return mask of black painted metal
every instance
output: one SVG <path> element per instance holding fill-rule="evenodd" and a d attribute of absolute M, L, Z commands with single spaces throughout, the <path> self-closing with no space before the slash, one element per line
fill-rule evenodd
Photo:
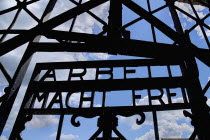
<path fill-rule="evenodd" d="M 201 140 L 210 139 L 210 137 L 206 130 L 206 128 L 209 129 L 210 127 L 210 120 L 209 112 L 207 111 L 208 106 L 205 102 L 205 98 L 202 94 L 202 89 L 199 81 L 199 77 L 197 65 L 195 61 L 195 58 L 191 57 L 188 57 L 186 60 L 186 65 L 188 73 L 187 75 L 188 79 L 192 79 L 194 81 L 190 84 L 192 85 L 188 88 L 187 87 L 188 92 L 189 100 L 192 104 L 192 110 L 191 108 L 192 113 L 192 117 L 191 118 L 193 123 L 192 124 L 195 128 L 194 132 L 191 137 L 191 139 L 195 139 L 195 133 L 197 133 L 199 139 Z M 183 34 L 183 30 L 179 19 L 174 6 L 169 6 L 170 11 L 173 18 L 174 24 L 176 25 L 176 29 L 179 33 Z M 198 19 L 200 19 L 199 18 L 190 0 L 189 2 L 190 4 L 193 9 L 194 12 Z M 190 40 L 188 36 L 189 35 L 187 32 L 186 37 L 186 42 L 190 42 Z M 200 125 L 204 125 L 207 127 L 205 128 Z M 207 40 L 207 44 L 209 44 L 208 42 Z M 185 43 L 186 45 L 188 44 L 186 43 Z"/>
<path fill-rule="evenodd" d="M 0 122 L 0 134 L 1 134 L 5 125 L 9 115 L 12 109 L 14 102 L 19 90 L 20 86 L 21 85 L 26 72 L 33 56 L 34 52 L 30 50 L 30 43 L 24 54 L 20 62 L 12 79 L 10 83 L 9 82 L 9 87 L 7 91 L 7 98 L 4 99 L 0 107 L 0 115 L 1 113 Z M 55 4 L 57 0 L 52 0 L 48 3 L 47 7 L 44 12 L 41 19 L 43 19 L 40 21 L 44 22 L 47 21 Z M 40 36 L 37 36 L 29 43 L 33 42 L 37 42 L 40 40 Z"/>
<path fill-rule="evenodd" d="M 14 140 L 22 139 L 20 134 L 25 128 L 25 123 L 31 120 L 34 114 L 43 115 L 54 114 L 60 116 L 56 140 L 60 140 L 63 124 L 64 116 L 68 114 L 72 115 L 71 122 L 73 126 L 78 127 L 81 123 L 74 120 L 79 116 L 89 118 L 99 116 L 98 123 L 98 129 L 89 140 L 127 140 L 117 129 L 118 123 L 117 115 L 128 117 L 136 114 L 140 115 L 140 120 L 135 120 L 138 125 L 143 124 L 146 118 L 144 112 L 152 112 L 154 125 L 155 139 L 159 140 L 157 111 L 185 109 L 191 109 L 192 114 L 184 110 L 184 116 L 192 118 L 192 124 L 195 129 L 189 140 L 195 139 L 196 134 L 200 140 L 209 140 L 210 121 L 209 108 L 206 103 L 206 98 L 204 96 L 210 85 L 210 81 L 202 91 L 199 79 L 199 73 L 195 59 L 196 57 L 209 67 L 210 65 L 210 53 L 208 49 L 202 49 L 192 43 L 189 37 L 189 33 L 199 25 L 209 48 L 210 44 L 204 28 L 210 29 L 203 21 L 210 16 L 209 14 L 202 18 L 198 16 L 191 0 L 187 0 L 193 10 L 195 17 L 186 12 L 174 5 L 175 0 L 165 0 L 166 4 L 152 11 L 151 8 L 151 1 L 147 0 L 148 11 L 133 1 L 129 0 L 110 0 L 110 5 L 108 23 L 98 17 L 90 10 L 109 0 L 91 0 L 82 4 L 82 0 L 79 1 L 69 0 L 77 6 L 69 10 L 49 20 L 48 20 L 57 0 L 50 0 L 40 20 L 31 12 L 26 6 L 40 0 L 22 1 L 17 0 L 17 5 L 6 10 L 0 11 L 0 15 L 4 14 L 17 9 L 17 12 L 10 26 L 5 30 L 0 30 L 1 37 L 0 42 L 0 56 L 4 55 L 27 42 L 30 42 L 12 79 L 8 74 L 7 71 L 0 62 L 0 69 L 10 84 L 5 90 L 5 95 L 0 98 L 0 134 L 1 134 L 18 93 L 19 89 L 32 58 L 33 54 L 37 52 L 87 52 L 91 53 L 102 52 L 116 55 L 117 54 L 142 57 L 147 57 L 153 59 L 127 60 L 89 61 L 79 62 L 40 63 L 36 65 L 22 103 L 15 123 L 9 139 Z M 103 31 L 97 35 L 72 32 L 78 15 L 86 12 L 103 25 Z M 141 20 L 144 19 L 151 24 L 151 29 L 153 40 L 152 42 L 136 40 L 130 39 L 130 33 L 126 28 Z M 119 91 L 121 90 L 130 90 L 132 94 L 132 106 L 106 107 L 106 91 Z M 12 29 L 21 11 L 23 10 L 39 24 L 30 30 L 16 30 Z M 169 8 L 174 23 L 175 31 L 159 19 L 153 15 L 153 14 L 167 7 Z M 122 26 L 122 4 L 140 16 L 140 17 Z M 183 30 L 176 9 L 196 21 L 195 25 L 186 31 Z M 128 78 L 126 74 L 131 74 L 137 72 L 133 69 L 127 69 L 127 67 L 140 67 L 145 66 L 148 70 L 148 78 Z M 168 77 L 152 77 L 151 66 L 167 66 Z M 135 99 L 141 99 L 141 95 L 136 95 L 136 90 L 141 90 L 147 88 L 149 101 L 149 105 L 137 105 Z M 159 29 L 164 34 L 174 41 L 174 44 L 165 44 L 157 42 L 155 28 Z M 176 95 L 170 92 L 170 88 L 177 88 L 181 88 L 184 103 L 179 103 L 173 104 L 171 98 Z M 79 107 L 77 108 L 68 105 L 68 100 L 74 92 L 81 92 Z M 57 81 L 55 71 L 57 69 L 69 69 L 69 76 L 67 81 Z M 68 32 L 52 30 L 53 28 L 73 18 L 73 20 Z M 103 92 L 102 103 L 102 107 L 95 107 L 93 102 L 97 91 Z M 116 67 L 122 67 L 124 71 L 124 79 L 114 79 L 113 69 Z M 95 80 L 86 80 L 82 77 L 87 73 L 87 68 L 92 68 L 96 70 Z M 182 76 L 173 77 L 169 66 L 176 65 L 182 68 Z M 50 42 L 44 43 L 39 43 L 40 39 L 40 34 L 50 39 L 55 39 L 60 43 L 54 43 Z M 20 34 L 12 39 L 4 41 L 8 34 Z M 35 108 L 35 100 L 43 101 L 41 108 Z M 51 92 L 56 92 L 53 98 L 47 106 L 48 97 Z M 160 95 L 154 97 L 151 93 L 154 89 L 159 91 Z M 87 101 L 91 103 L 89 108 L 83 108 L 83 103 Z M 161 99 L 165 93 L 168 100 L 168 105 Z M 82 73 L 74 73 L 72 69 L 83 69 Z M 87 91 L 91 92 L 91 97 L 85 97 L 83 93 Z M 43 77 L 39 77 L 41 70 L 47 70 Z M 100 79 L 100 75 L 109 75 L 108 79 Z M 161 105 L 152 105 L 153 100 L 159 101 Z M 208 4 L 200 0 L 197 1 L 208 8 Z M 60 109 L 53 108 L 53 104 L 60 104 Z M 46 81 L 47 77 L 53 79 L 53 81 Z M 116 133 L 117 137 L 112 137 L 112 132 Z M 107 68 L 107 70 L 102 70 L 99 68 Z M 79 78 L 79 80 L 71 80 L 74 78 Z M 62 92 L 67 92 L 64 97 Z M 62 100 L 66 96 L 65 103 Z M 105 34 L 106 32 L 108 36 L 101 36 Z M 162 89 L 165 88 L 166 94 Z M 98 136 L 102 133 L 102 137 Z"/>

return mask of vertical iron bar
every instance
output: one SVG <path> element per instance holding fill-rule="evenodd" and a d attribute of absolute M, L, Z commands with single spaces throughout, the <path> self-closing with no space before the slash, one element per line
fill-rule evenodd
<path fill-rule="evenodd" d="M 102 101 L 102 107 L 105 107 L 106 94 L 105 90 L 104 92 L 103 90 Z"/>
<path fill-rule="evenodd" d="M 190 75 L 188 75 L 191 82 L 191 84 L 190 88 L 187 88 L 189 99 L 189 101 L 192 105 L 191 109 L 193 116 L 193 124 L 196 130 L 199 140 L 205 140 L 210 139 L 209 131 L 210 129 L 210 122 L 209 107 L 206 102 L 207 101 L 206 97 L 202 94 L 202 88 L 200 84 L 198 72 L 197 75 L 194 70 L 196 65 L 195 65 L 188 67 L 188 73 L 189 71 Z M 190 42 L 189 35 L 189 34 L 186 34 L 189 40 Z M 196 64 L 195 59 L 193 60 L 194 64 Z M 196 71 L 198 71 L 197 68 Z M 203 127 L 204 126 L 206 127 Z"/>
<path fill-rule="evenodd" d="M 159 131 L 158 127 L 157 112 L 156 111 L 152 111 L 153 118 L 154 130 L 155 136 L 155 140 L 159 140 Z M 148 94 L 149 98 L 148 96 L 149 100 L 149 104 L 152 105 L 151 96 L 151 92 L 149 88 L 148 90 Z M 151 68 L 152 67 L 148 66 L 148 70 L 149 78 L 152 78 Z"/>
<path fill-rule="evenodd" d="M 112 127 L 113 129 L 112 124 L 114 120 L 113 119 L 113 114 L 110 112 L 106 110 L 104 113 L 103 118 L 103 129 L 102 127 L 103 131 L 103 140 L 111 140 L 112 138 Z"/>
<path fill-rule="evenodd" d="M 93 100 L 89 102 L 91 102 L 90 105 L 91 109 L 94 105 L 94 101 L 95 91 L 92 91 L 91 94 L 91 100 Z"/>
<path fill-rule="evenodd" d="M 58 128 L 56 139 L 56 140 L 60 140 L 62 127 L 64 118 L 64 114 L 61 114 L 60 117 Z"/>
<path fill-rule="evenodd" d="M 112 43 L 114 44 L 112 45 L 119 45 L 118 39 L 122 38 L 121 37 L 122 18 L 122 2 L 119 0 L 110 0 L 110 7 L 109 12 L 108 23 L 107 36 L 112 39 L 114 39 L 117 41 Z M 103 139 L 106 140 L 111 140 L 112 138 L 112 129 L 113 117 L 114 117 L 112 113 L 108 111 L 105 111 L 102 118 L 104 123 L 103 124 Z M 103 92 L 103 105 L 101 106 L 105 105 L 105 92 Z"/>
<path fill-rule="evenodd" d="M 83 104 L 84 92 L 83 90 L 80 95 L 79 108 L 82 108 Z"/>
<path fill-rule="evenodd" d="M 154 27 L 151 23 L 151 28 L 152 32 L 153 40 L 156 44 L 157 40 L 156 42 L 156 36 Z M 149 8 L 149 13 L 153 14 L 152 13 L 151 10 L 150 1 L 151 0 L 147 0 L 148 10 Z"/>
<path fill-rule="evenodd" d="M 170 104 L 172 104 L 172 100 L 169 95 L 170 93 L 170 89 L 168 88 L 166 88 L 167 96 L 169 103 Z M 170 78 L 171 76 L 172 78 L 172 75 L 171 70 L 169 65 L 167 65 L 167 70 Z"/>
<path fill-rule="evenodd" d="M 157 116 L 157 112 L 156 111 L 152 111 L 153 117 L 154 128 L 155 136 L 155 140 L 159 140 L 159 132 L 158 125 Z M 153 35 L 153 40 L 156 44 L 156 36 L 154 27 L 151 23 L 152 37 Z M 149 13 L 151 13 L 151 11 L 150 0 L 147 0 L 148 10 L 149 8 Z M 149 66 L 149 78 L 152 78 L 151 69 Z M 151 97 L 151 93 L 149 90 L 149 94 Z"/>
<path fill-rule="evenodd" d="M 209 112 L 208 107 L 206 103 L 205 98 L 202 94 L 202 89 L 198 77 L 199 79 L 199 74 L 197 65 L 194 57 L 189 57 L 185 59 L 185 64 L 187 68 L 184 73 L 184 76 L 189 79 L 190 85 L 187 89 L 190 103 L 192 104 L 191 110 L 193 115 L 193 124 L 195 128 L 197 131 L 199 140 L 205 140 L 210 139 L 209 131 L 210 127 Z M 169 8 L 170 11 L 172 16 L 175 27 L 178 33 L 183 34 L 183 30 L 181 26 L 181 24 L 173 3 L 173 5 L 170 5 Z M 188 46 L 189 42 L 190 44 L 189 32 L 186 32 L 185 35 L 186 38 L 182 39 L 184 40 L 182 44 L 179 45 Z"/>
<path fill-rule="evenodd" d="M 132 94 L 133 106 L 136 106 L 135 95 L 135 90 L 132 90 Z"/>
<path fill-rule="evenodd" d="M 73 19 L 73 20 L 70 27 L 69 32 L 72 32 L 73 28 L 77 18 L 77 17 L 76 15 Z M 82 2 L 82 0 L 79 0 L 79 2 L 77 6 L 79 6 Z"/>
<path fill-rule="evenodd" d="M 153 115 L 153 120 L 155 133 L 155 140 L 159 140 L 159 134 L 158 125 L 157 116 L 157 112 L 156 111 L 152 111 Z"/>
<path fill-rule="evenodd" d="M 108 27 L 107 36 L 114 39 L 118 39 L 121 38 L 121 34 L 122 20 L 122 4 L 120 0 L 110 0 L 110 7 L 108 21 Z"/>

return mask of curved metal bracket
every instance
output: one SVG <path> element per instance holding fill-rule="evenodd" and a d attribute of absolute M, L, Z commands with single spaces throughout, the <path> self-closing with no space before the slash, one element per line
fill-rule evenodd
<path fill-rule="evenodd" d="M 88 114 L 81 114 L 83 113 L 77 114 L 72 115 L 71 120 L 72 121 L 70 121 L 73 126 L 78 127 L 80 126 L 80 121 L 76 121 L 76 118 L 79 117 L 89 118 L 93 118 L 97 116 L 100 116 L 100 114 L 91 112 L 86 113 Z"/>
<path fill-rule="evenodd" d="M 130 117 L 134 115 L 138 115 L 141 117 L 140 121 L 137 117 L 136 121 L 136 124 L 139 125 L 143 124 L 145 120 L 146 117 L 145 116 L 144 112 L 141 112 L 137 113 L 137 111 L 129 111 L 125 112 L 118 115 L 125 117 Z"/>

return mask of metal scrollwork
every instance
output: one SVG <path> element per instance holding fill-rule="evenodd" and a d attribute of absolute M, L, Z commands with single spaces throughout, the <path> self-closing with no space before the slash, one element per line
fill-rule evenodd
<path fill-rule="evenodd" d="M 184 109 L 183 113 L 185 117 L 188 117 L 192 120 L 191 123 L 193 126 L 195 125 L 194 118 L 193 114 L 192 114 L 189 112 L 185 110 Z M 194 130 L 192 134 L 189 139 L 190 140 L 195 140 L 197 133 L 196 129 L 194 127 Z"/>
<path fill-rule="evenodd" d="M 90 139 L 91 140 L 93 140 L 98 137 L 101 132 L 106 132 L 108 128 L 112 130 L 118 137 L 119 138 L 123 140 L 127 140 L 126 139 L 117 129 L 118 123 L 118 119 L 116 116 L 118 115 L 126 117 L 129 117 L 135 115 L 139 115 L 140 117 L 140 119 L 137 118 L 136 120 L 136 124 L 139 125 L 143 124 L 145 121 L 145 117 L 146 119 L 144 112 L 139 112 L 138 114 L 136 110 L 124 110 L 117 113 L 115 113 L 107 109 L 106 111 L 102 113 L 98 112 L 94 112 L 90 111 L 85 114 L 86 113 L 74 114 L 71 118 L 71 124 L 76 127 L 78 127 L 80 126 L 80 122 L 75 120 L 78 118 L 76 117 L 93 118 L 99 115 L 98 121 L 98 125 L 96 126 L 100 127 L 98 129 L 93 135 Z M 110 134 L 106 136 L 111 138 L 111 132 Z"/>
<path fill-rule="evenodd" d="M 144 112 L 135 113 L 137 112 L 135 111 L 127 111 L 125 112 L 118 115 L 120 115 L 124 117 L 130 117 L 134 115 L 139 115 L 141 117 L 139 121 L 138 117 L 136 120 L 136 124 L 139 125 L 143 124 L 146 118 Z"/>
<path fill-rule="evenodd" d="M 20 135 L 23 130 L 25 130 L 25 124 L 29 121 L 31 121 L 33 116 L 31 115 L 32 114 L 28 115 L 24 117 L 23 118 L 19 123 L 19 125 L 17 126 L 19 126 L 16 132 L 16 139 L 21 140 L 22 140 L 21 135 Z"/>
<path fill-rule="evenodd" d="M 71 124 L 76 127 L 79 127 L 80 126 L 80 122 L 78 120 L 76 123 L 76 117 L 77 119 L 78 115 L 73 115 L 71 118 Z"/>
<path fill-rule="evenodd" d="M 4 93 L 6 93 L 0 97 L 0 102 L 1 104 L 4 100 L 5 101 L 9 91 L 9 87 L 5 87 L 4 89 Z"/>
<path fill-rule="evenodd" d="M 97 116 L 99 116 L 99 114 L 90 112 L 86 114 L 81 114 L 83 113 L 79 114 L 76 114 L 72 115 L 71 119 L 71 123 L 73 126 L 78 127 L 80 126 L 80 122 L 75 120 L 77 119 L 75 118 L 80 117 L 89 118 L 93 118 Z"/>
<path fill-rule="evenodd" d="M 141 119 L 140 120 L 136 119 L 136 123 L 139 125 L 143 124 L 145 120 L 145 115 L 142 111 L 140 114 L 137 114 L 141 116 Z"/>

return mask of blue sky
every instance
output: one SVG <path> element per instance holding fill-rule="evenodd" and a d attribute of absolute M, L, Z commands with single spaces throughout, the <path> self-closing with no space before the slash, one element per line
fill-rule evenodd
<path fill-rule="evenodd" d="M 11 128 L 18 110 L 19 106 L 24 94 L 29 80 L 35 65 L 35 63 L 47 62 L 76 61 L 99 60 L 133 59 L 141 59 L 143 58 L 117 55 L 78 53 L 39 53 L 35 54 L 25 77 L 12 112 L 6 127 L 0 140 L 6 140 L 11 132 Z M 157 113 L 159 124 L 159 134 L 161 138 L 166 137 L 181 137 L 185 138 L 189 136 L 193 130 L 189 119 L 184 117 L 182 111 L 162 111 Z M 57 131 L 59 116 L 49 115 L 51 116 L 34 116 L 32 121 L 26 124 L 26 129 L 22 134 L 24 140 L 52 140 L 56 138 L 55 132 Z M 140 126 L 136 125 L 135 121 L 138 116 L 134 116 L 127 118 L 118 115 L 119 123 L 118 129 L 127 139 L 144 140 L 150 140 L 154 139 L 154 135 L 152 119 L 152 113 L 150 112 L 146 114 L 146 121 Z M 69 139 L 82 140 L 88 139 L 97 129 L 97 117 L 91 119 L 87 119 L 79 117 L 76 119 L 81 121 L 81 127 L 73 127 L 70 122 L 71 115 L 66 115 L 64 119 L 61 138 L 63 140 Z M 100 32 L 102 25 L 87 14 L 83 14 L 78 17 L 73 31 L 78 32 L 91 33 L 96 34 Z M 131 31 L 131 39 L 153 41 L 150 24 L 144 20 L 138 22 L 127 28 L 127 30 Z M 11 76 L 13 74 L 24 51 L 27 45 L 27 43 L 21 47 L 1 57 L 0 60 Z M 111 92 L 107 93 L 107 105 L 110 106 L 122 105 L 126 106 L 131 105 L 131 91 L 127 91 Z M 19 29 L 24 28 L 28 29 L 35 26 L 36 22 L 29 18 L 26 13 L 23 12 L 19 17 L 13 29 Z M 196 28 L 190 34 L 191 41 L 200 48 L 207 48 L 206 44 L 200 29 Z M 60 0 L 57 4 L 52 14 L 51 18 L 73 7 L 74 5 L 66 0 Z M 173 29 L 174 29 L 172 20 L 168 9 L 166 8 L 154 14 L 154 15 Z M 208 67 L 198 60 L 197 61 L 200 72 L 199 78 L 200 78 L 202 87 L 204 87 L 208 80 L 209 76 L 209 71 Z M 106 21 L 108 16 L 109 2 L 91 10 L 91 11 Z M 139 17 L 123 5 L 123 25 Z M 0 29 L 6 29 L 14 16 L 14 12 L 13 12 L 0 16 Z M 28 7 L 28 8 L 40 18 L 42 13 L 41 13 L 46 5 L 46 1 L 42 1 Z M 196 23 L 188 17 L 179 12 L 178 12 L 183 28 L 188 29 Z M 167 76 L 167 72 L 166 67 L 152 67 L 152 73 L 154 77 Z M 174 42 L 155 28 L 157 38 L 157 42 L 171 44 Z M 15 4 L 14 0 L 2 0 L 0 3 L 0 11 Z M 148 103 L 147 90 L 141 91 L 142 97 L 140 100 L 136 100 L 136 104 L 140 105 Z M 151 0 L 151 9 L 154 10 L 165 4 L 164 0 Z M 199 16 L 202 17 L 208 13 L 208 9 L 202 6 L 195 6 Z M 192 9 L 190 8 L 188 4 L 176 3 L 176 5 L 190 14 L 193 15 Z M 142 68 L 138 74 L 130 74 L 131 78 L 137 76 L 148 77 L 148 69 Z M 173 97 L 173 102 L 178 102 L 182 101 L 180 89 L 172 89 L 170 90 L 177 93 L 176 97 Z M 0 71 L 0 96 L 2 95 L 3 89 L 7 84 Z M 58 29 L 67 31 L 71 21 L 71 20 L 55 28 Z M 173 76 L 180 76 L 181 74 L 178 65 L 177 67 L 171 66 Z M 79 101 L 79 95 L 77 92 L 71 100 L 71 104 L 76 106 Z M 147 10 L 148 10 L 147 5 L 145 0 L 133 0 L 137 3 Z M 121 78 L 122 72 L 122 67 L 114 70 L 116 78 Z M 86 76 L 86 79 L 90 79 L 94 77 L 95 70 L 90 70 Z M 96 99 L 94 102 L 95 106 L 101 106 L 101 101 L 98 93 Z M 59 79 L 65 78 L 65 72 L 56 72 Z M 205 21 L 206 25 L 210 25 L 210 19 L 208 17 Z M 42 37 L 41 41 L 48 41 L 46 38 Z M 207 36 L 210 36 L 210 32 L 206 30 Z M 165 95 L 162 100 L 167 103 Z M 154 91 L 154 94 L 159 94 L 159 91 Z M 209 99 L 209 93 L 205 94 Z M 154 104 L 158 104 L 160 102 L 154 102 Z M 101 78 L 106 78 L 105 76 L 101 76 Z M 13 36 L 8 36 L 8 39 Z M 166 91 L 164 90 L 164 95 Z"/>

